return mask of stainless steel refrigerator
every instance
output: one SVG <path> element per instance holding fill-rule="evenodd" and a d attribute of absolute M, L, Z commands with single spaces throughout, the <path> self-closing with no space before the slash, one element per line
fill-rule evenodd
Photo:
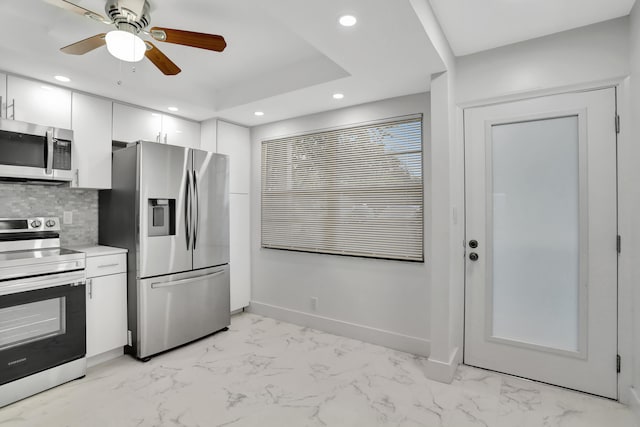
<path fill-rule="evenodd" d="M 139 141 L 113 153 L 112 189 L 99 191 L 99 243 L 128 249 L 128 314 L 129 344 L 125 350 L 138 358 L 143 359 L 223 329 L 230 325 L 228 156 L 199 150 L 151 142 Z"/>

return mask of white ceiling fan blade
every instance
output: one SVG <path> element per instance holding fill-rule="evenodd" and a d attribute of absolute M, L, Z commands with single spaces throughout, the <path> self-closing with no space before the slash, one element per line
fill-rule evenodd
<path fill-rule="evenodd" d="M 45 2 L 66 10 L 91 18 L 97 21 L 102 22 L 106 24 L 111 24 L 111 21 L 105 18 L 101 15 L 97 13 L 77 5 L 69 1 L 63 0 L 44 0 Z"/>

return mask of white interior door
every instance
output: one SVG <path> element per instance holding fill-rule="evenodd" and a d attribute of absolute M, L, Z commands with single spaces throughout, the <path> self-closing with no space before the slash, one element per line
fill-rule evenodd
<path fill-rule="evenodd" d="M 564 94 L 469 109 L 465 110 L 466 230 L 465 363 L 612 398 L 617 398 L 616 354 L 617 350 L 617 257 L 615 88 Z"/>

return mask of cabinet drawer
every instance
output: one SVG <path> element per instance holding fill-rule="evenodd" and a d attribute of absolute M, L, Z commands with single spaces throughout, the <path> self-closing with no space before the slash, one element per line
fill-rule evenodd
<path fill-rule="evenodd" d="M 114 255 L 110 255 L 90 257 L 86 259 L 86 277 L 88 278 L 114 274 L 126 272 L 126 254 L 116 254 Z"/>

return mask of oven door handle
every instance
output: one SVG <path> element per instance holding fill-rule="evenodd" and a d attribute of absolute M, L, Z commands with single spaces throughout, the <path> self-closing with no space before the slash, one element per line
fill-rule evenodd
<path fill-rule="evenodd" d="M 43 276 L 29 278 L 17 279 L 4 282 L 0 282 L 0 296 L 18 293 L 27 291 L 43 289 L 68 285 L 71 286 L 76 286 L 85 285 L 85 277 L 84 272 L 78 272 L 76 273 L 68 273 Z"/>
<path fill-rule="evenodd" d="M 49 273 L 52 274 L 59 274 L 73 270 L 85 269 L 85 260 L 77 260 L 75 261 L 70 261 L 62 263 L 50 263 L 29 267 L 26 272 L 30 275 L 40 275 Z M 14 267 L 8 267 L 2 270 L 2 276 L 8 279 L 16 279 L 25 276 L 25 266 L 16 266 Z M 2 282 L 0 282 L 0 289 L 2 286 Z"/>

